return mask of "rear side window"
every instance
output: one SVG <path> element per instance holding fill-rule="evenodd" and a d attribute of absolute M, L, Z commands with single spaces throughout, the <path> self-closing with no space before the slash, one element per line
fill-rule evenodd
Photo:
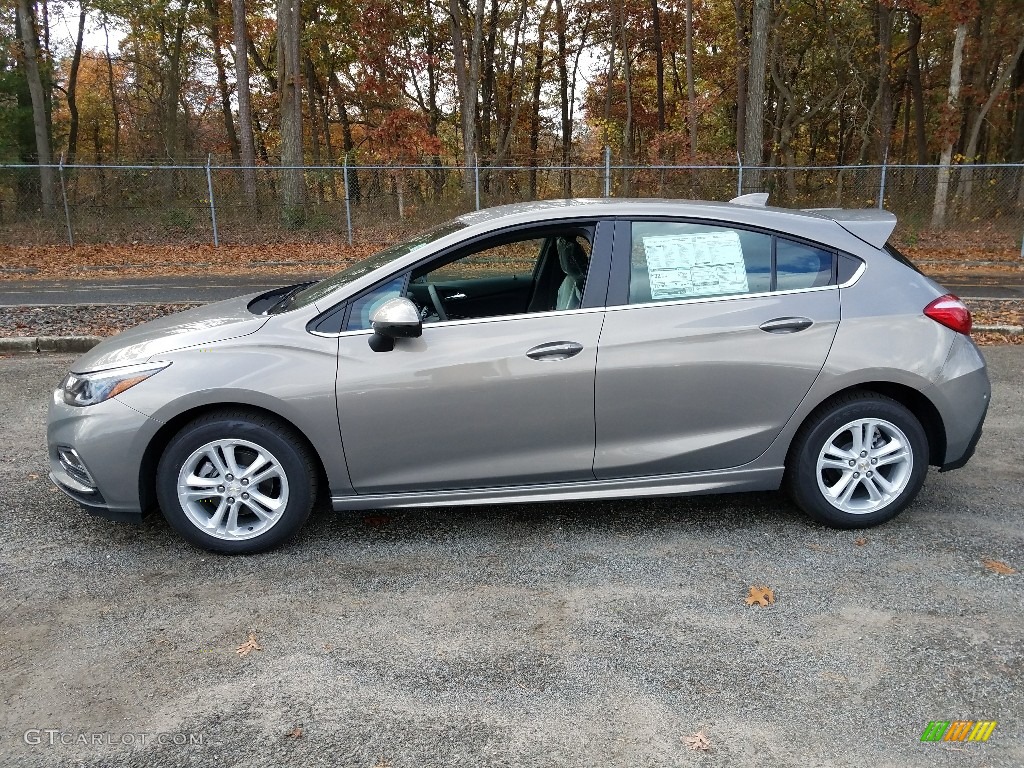
<path fill-rule="evenodd" d="M 771 290 L 771 235 L 718 226 L 677 222 L 633 222 L 632 229 L 631 266 L 629 293 L 629 303 L 633 304 L 699 297 L 754 293 Z"/>
<path fill-rule="evenodd" d="M 742 295 L 833 286 L 836 255 L 833 251 L 765 233 L 730 227 L 686 222 L 637 221 L 632 223 L 629 293 L 628 300 L 631 304 L 720 296 Z"/>

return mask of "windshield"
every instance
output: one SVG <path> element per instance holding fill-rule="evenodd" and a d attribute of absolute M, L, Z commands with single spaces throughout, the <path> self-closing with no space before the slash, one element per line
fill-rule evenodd
<path fill-rule="evenodd" d="M 328 278 L 302 288 L 286 298 L 270 311 L 274 314 L 306 306 L 365 275 L 413 251 L 466 227 L 461 221 L 453 220 L 418 235 L 410 239 L 384 249 L 348 267 Z"/>

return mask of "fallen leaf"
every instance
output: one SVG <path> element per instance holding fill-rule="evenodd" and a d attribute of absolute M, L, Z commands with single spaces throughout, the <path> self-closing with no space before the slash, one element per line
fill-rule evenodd
<path fill-rule="evenodd" d="M 696 751 L 709 751 L 711 748 L 711 744 L 706 735 L 703 731 L 699 731 L 684 738 L 684 744 L 690 749 Z"/>
<path fill-rule="evenodd" d="M 370 515 L 365 517 L 364 515 L 363 522 L 367 527 L 378 528 L 386 526 L 390 521 L 390 517 L 385 515 Z"/>
<path fill-rule="evenodd" d="M 990 559 L 983 559 L 982 563 L 988 570 L 1001 575 L 1011 575 L 1017 573 L 1016 569 L 1003 562 Z"/>
<path fill-rule="evenodd" d="M 27 479 L 32 480 L 37 480 L 40 476 L 36 473 L 30 473 L 27 475 Z"/>
<path fill-rule="evenodd" d="M 301 726 L 296 726 L 293 730 L 285 734 L 282 738 L 298 739 L 302 737 L 304 732 Z"/>
<path fill-rule="evenodd" d="M 855 546 L 863 546 L 867 544 L 868 543 L 868 539 L 864 538 L 859 538 L 854 541 Z"/>
<path fill-rule="evenodd" d="M 256 650 L 262 651 L 263 649 L 261 645 L 257 642 L 255 634 L 251 632 L 249 634 L 248 640 L 237 648 L 236 653 L 243 658 L 253 651 Z"/>
<path fill-rule="evenodd" d="M 773 590 L 769 587 L 765 586 L 750 586 L 749 593 L 745 600 L 746 605 L 751 606 L 756 604 L 761 606 L 766 607 L 773 603 L 775 599 Z"/>

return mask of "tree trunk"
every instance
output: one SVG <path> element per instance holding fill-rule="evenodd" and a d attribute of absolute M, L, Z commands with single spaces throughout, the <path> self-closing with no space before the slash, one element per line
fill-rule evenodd
<path fill-rule="evenodd" d="M 301 36 L 301 17 L 299 0 L 279 0 L 277 11 L 278 37 L 278 78 L 280 90 L 281 130 L 281 164 L 284 168 L 281 179 L 282 215 L 287 226 L 298 226 L 304 221 L 306 189 L 303 169 L 303 129 L 302 118 L 300 42 Z"/>
<path fill-rule="evenodd" d="M 736 18 L 736 43 L 737 47 L 736 80 L 737 87 L 736 96 L 736 151 L 742 153 L 745 149 L 747 85 L 748 76 L 747 63 L 745 53 L 748 46 L 746 16 L 743 0 L 733 0 L 734 10 Z"/>
<path fill-rule="evenodd" d="M 908 74 L 913 102 L 915 128 L 916 160 L 917 164 L 927 164 L 929 157 L 925 128 L 925 109 L 920 65 L 919 48 L 921 37 L 921 17 L 916 14 L 910 14 L 910 34 L 909 69 Z"/>
<path fill-rule="evenodd" d="M 961 178 L 958 193 L 959 204 L 965 207 L 969 207 L 971 200 L 973 188 L 973 169 L 969 166 L 975 163 L 981 129 L 987 115 L 1009 81 L 1014 72 L 1024 50 L 1024 37 L 1022 37 L 1009 61 L 993 86 L 988 98 L 981 107 L 973 120 L 965 150 L 968 165 L 961 171 Z"/>
<path fill-rule="evenodd" d="M 538 40 L 535 52 L 532 88 L 532 109 L 530 119 L 529 139 L 530 157 L 529 186 L 531 200 L 537 199 L 538 195 L 537 173 L 541 100 L 541 91 L 543 80 L 544 54 L 544 43 L 546 22 L 553 0 L 549 0 L 538 22 Z"/>
<path fill-rule="evenodd" d="M 258 205 L 255 164 L 255 144 L 252 118 L 250 84 L 247 50 L 248 50 L 248 37 L 245 0 L 232 0 L 233 32 L 239 131 L 239 156 L 242 167 L 243 189 L 247 203 L 254 208 Z"/>
<path fill-rule="evenodd" d="M 686 31 L 685 35 L 686 71 L 690 149 L 691 161 L 695 161 L 698 149 L 697 134 L 697 115 L 695 89 L 695 79 L 693 55 L 693 0 L 686 0 Z"/>
<path fill-rule="evenodd" d="M 566 20 L 562 0 L 555 0 L 556 14 L 556 28 L 557 60 L 559 75 L 559 83 L 561 114 L 561 166 L 562 194 L 564 198 L 572 198 L 571 159 L 572 137 L 572 123 L 569 112 L 569 82 L 566 59 Z"/>
<path fill-rule="evenodd" d="M 1013 130 L 1008 160 L 1015 163 L 1024 161 L 1024 57 L 1018 60 L 1012 91 L 1014 95 Z"/>
<path fill-rule="evenodd" d="M 171 48 L 167 53 L 169 64 L 163 75 L 166 86 L 162 105 L 163 113 L 163 138 L 166 157 L 175 163 L 180 162 L 182 149 L 179 128 L 179 113 L 182 82 L 181 63 L 184 44 L 184 37 L 190 0 L 184 0 L 174 22 L 173 41 Z M 173 182 L 174 174 L 168 174 L 167 178 Z M 173 184 L 167 189 L 170 193 L 173 189 Z"/>
<path fill-rule="evenodd" d="M 49 130 L 46 108 L 46 102 L 39 67 L 39 47 L 30 0 L 18 0 L 17 12 L 27 78 L 31 98 L 37 162 L 40 167 L 40 194 L 44 213 L 51 214 L 55 206 L 55 197 L 53 168 L 48 167 L 51 162 Z"/>
<path fill-rule="evenodd" d="M 231 96 L 227 81 L 226 68 L 222 47 L 221 23 L 219 16 L 220 8 L 217 0 L 205 0 L 208 19 L 209 34 L 211 41 L 213 59 L 217 75 L 218 88 L 221 101 L 221 110 L 227 139 L 232 157 L 236 163 L 240 162 L 240 145 L 233 118 Z"/>
<path fill-rule="evenodd" d="M 893 117 L 893 105 L 891 79 L 892 24 L 893 10 L 880 0 L 876 5 L 878 52 L 879 67 L 878 72 L 877 114 L 879 115 L 877 130 L 877 149 L 879 162 L 885 162 L 890 147 Z"/>
<path fill-rule="evenodd" d="M 622 56 L 622 69 L 626 111 L 623 133 L 623 165 L 628 167 L 623 168 L 623 195 L 628 197 L 632 194 L 631 177 L 632 171 L 630 167 L 634 161 L 634 128 L 633 121 L 634 117 L 632 83 L 632 66 L 625 14 L 625 9 L 624 5 L 620 7 L 621 15 L 618 20 L 621 34 Z"/>
<path fill-rule="evenodd" d="M 763 161 L 763 132 L 765 101 L 765 83 L 767 68 L 767 55 L 771 5 L 771 0 L 754 0 L 754 6 L 751 36 L 746 103 L 745 145 L 743 155 L 744 164 L 748 166 L 760 166 Z M 756 171 L 751 174 L 752 187 L 760 192 L 760 176 Z"/>
<path fill-rule="evenodd" d="M 463 192 L 468 197 L 474 195 L 475 181 L 470 169 L 477 160 L 478 143 L 476 127 L 480 74 L 480 58 L 483 30 L 484 0 L 476 0 L 472 31 L 469 41 L 470 48 L 467 62 L 466 42 L 466 20 L 463 16 L 459 0 L 449 0 L 449 21 L 454 57 L 454 65 L 460 105 L 463 151 L 465 170 L 463 177 Z"/>
<path fill-rule="evenodd" d="M 87 13 L 85 5 L 80 5 L 79 21 L 75 47 L 70 67 L 67 88 L 67 101 L 69 113 L 69 126 L 67 160 L 68 164 L 74 164 L 77 151 L 79 128 L 79 114 L 77 104 L 77 84 L 82 52 L 85 22 Z"/>
<path fill-rule="evenodd" d="M 656 88 L 657 114 L 657 129 L 660 133 L 666 129 L 665 83 L 664 66 L 664 50 L 661 31 L 661 16 L 659 6 L 659 0 L 651 0 L 652 22 L 652 41 L 655 60 Z M 691 0 L 687 0 L 689 9 Z"/>
<path fill-rule="evenodd" d="M 943 229 L 945 225 L 952 154 L 957 138 L 955 127 L 958 123 L 957 112 L 961 82 L 964 43 L 966 38 L 967 28 L 965 23 L 959 23 L 956 28 L 952 57 L 949 89 L 947 95 L 945 121 L 947 134 L 940 158 L 931 225 L 932 230 Z"/>
<path fill-rule="evenodd" d="M 103 24 L 105 40 L 105 56 L 107 75 L 107 82 L 110 98 L 113 122 L 113 142 L 112 151 L 114 164 L 119 160 L 120 140 L 120 116 L 117 103 L 117 97 L 114 73 L 109 44 L 109 37 L 105 14 Z"/>

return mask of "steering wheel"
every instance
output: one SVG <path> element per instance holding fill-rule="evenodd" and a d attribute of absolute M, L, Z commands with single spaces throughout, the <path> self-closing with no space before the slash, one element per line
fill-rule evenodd
<path fill-rule="evenodd" d="M 428 283 L 428 293 L 439 321 L 447 321 L 448 317 L 437 291 L 435 287 L 432 283 Z"/>

